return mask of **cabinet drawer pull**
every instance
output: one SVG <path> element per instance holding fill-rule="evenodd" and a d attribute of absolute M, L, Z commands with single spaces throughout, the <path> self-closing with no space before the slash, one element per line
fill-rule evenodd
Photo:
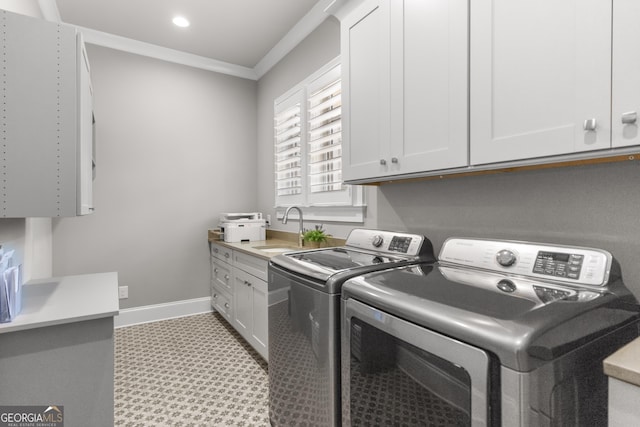
<path fill-rule="evenodd" d="M 214 268 L 213 272 L 214 270 L 214 273 L 218 273 L 218 268 Z"/>
<path fill-rule="evenodd" d="M 637 120 L 637 115 L 636 111 L 631 111 L 622 114 L 621 120 L 623 124 L 635 124 Z"/>
<path fill-rule="evenodd" d="M 394 157 L 391 159 L 391 161 L 393 164 L 397 164 L 398 162 L 398 158 Z"/>
<path fill-rule="evenodd" d="M 219 249 L 218 248 L 214 248 L 214 253 L 219 253 Z"/>
<path fill-rule="evenodd" d="M 225 258 L 229 258 L 230 254 L 229 256 L 229 253 L 225 253 Z"/>
<path fill-rule="evenodd" d="M 225 308 L 229 309 L 227 308 L 229 308 L 229 304 L 227 303 L 224 304 Z"/>
<path fill-rule="evenodd" d="M 380 159 L 380 165 L 384 165 L 383 166 L 387 164 L 387 161 L 384 159 Z"/>
<path fill-rule="evenodd" d="M 244 284 L 248 286 L 251 286 L 251 283 L 247 281 L 244 281 Z"/>
<path fill-rule="evenodd" d="M 585 131 L 595 131 L 597 126 L 597 121 L 595 118 L 591 118 L 584 121 L 583 127 Z"/>
<path fill-rule="evenodd" d="M 227 282 L 229 279 L 229 275 L 225 275 L 224 278 Z"/>
<path fill-rule="evenodd" d="M 217 294 L 214 293 L 213 296 L 214 299 L 217 299 Z"/>

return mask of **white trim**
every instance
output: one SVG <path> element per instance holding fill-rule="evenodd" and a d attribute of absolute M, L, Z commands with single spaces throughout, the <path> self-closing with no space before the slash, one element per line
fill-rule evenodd
<path fill-rule="evenodd" d="M 88 43 L 136 54 L 192 67 L 248 79 L 257 80 L 255 71 L 253 69 L 216 60 L 140 41 L 107 33 L 83 27 L 76 26 L 77 29 L 83 33 L 85 43 Z"/>
<path fill-rule="evenodd" d="M 297 22 L 285 36 L 257 63 L 254 69 L 258 79 L 262 77 L 311 33 L 321 24 L 326 20 L 329 15 L 326 11 L 331 7 L 336 0 L 320 0 L 301 20 Z"/>
<path fill-rule="evenodd" d="M 360 1 L 350 0 L 320 0 L 253 68 L 241 66 L 144 42 L 83 27 L 75 26 L 84 36 L 85 42 L 122 51 L 136 54 L 192 67 L 252 80 L 258 80 L 270 70 L 303 40 L 319 26 L 330 14 L 338 16 L 343 5 Z M 55 0 L 37 0 L 45 20 L 62 23 L 59 11 Z"/>
<path fill-rule="evenodd" d="M 38 4 L 44 19 L 48 21 L 59 23 L 61 22 L 60 14 L 55 0 L 38 0 Z"/>
<path fill-rule="evenodd" d="M 117 328 L 158 321 L 182 317 L 205 313 L 213 311 L 211 305 L 211 297 L 203 297 L 195 299 L 178 301 L 167 303 L 137 307 L 119 310 L 119 314 L 114 319 L 114 326 Z"/>
<path fill-rule="evenodd" d="M 303 221 L 322 222 L 364 223 L 366 211 L 366 205 L 362 205 L 360 206 L 303 206 Z M 276 216 L 277 220 L 282 220 L 286 207 L 276 207 Z M 291 217 L 290 221 L 298 221 L 297 217 Z"/>
<path fill-rule="evenodd" d="M 356 8 L 360 6 L 365 0 L 336 0 L 333 4 L 329 5 L 325 11 L 326 12 L 335 16 L 339 20 L 341 21 L 347 16 Z"/>

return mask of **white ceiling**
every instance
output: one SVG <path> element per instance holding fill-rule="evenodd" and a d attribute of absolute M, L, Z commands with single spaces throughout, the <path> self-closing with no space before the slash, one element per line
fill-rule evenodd
<path fill-rule="evenodd" d="M 254 68 L 313 7 L 323 0 L 55 0 L 63 22 L 196 55 L 215 60 L 250 68 Z M 177 13 L 192 21 L 189 28 L 178 28 L 170 22 Z"/>

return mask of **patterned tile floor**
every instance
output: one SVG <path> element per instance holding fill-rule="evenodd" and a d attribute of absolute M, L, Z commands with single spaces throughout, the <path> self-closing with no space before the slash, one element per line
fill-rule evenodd
<path fill-rule="evenodd" d="M 121 328 L 115 331 L 115 426 L 137 426 L 268 426 L 268 378 L 266 362 L 242 340 L 235 330 L 217 312 Z"/>

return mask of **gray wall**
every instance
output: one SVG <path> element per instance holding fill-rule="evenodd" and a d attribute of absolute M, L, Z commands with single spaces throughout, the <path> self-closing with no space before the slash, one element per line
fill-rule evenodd
<path fill-rule="evenodd" d="M 439 250 L 445 239 L 451 236 L 496 238 L 588 246 L 609 250 L 620 262 L 625 282 L 635 295 L 640 299 L 640 163 L 632 162 L 585 166 L 448 179 L 380 186 L 377 207 L 380 227 L 422 233 L 432 239 L 435 249 Z"/>
<path fill-rule="evenodd" d="M 258 193 L 258 209 L 264 213 L 272 216 L 272 228 L 294 232 L 298 230 L 297 220 L 284 225 L 276 219 L 274 206 L 275 196 L 274 191 L 273 144 L 273 121 L 274 111 L 273 104 L 276 99 L 335 58 L 340 55 L 340 23 L 336 18 L 330 17 L 258 81 L 258 117 L 257 121 L 258 139 L 258 173 L 257 177 Z M 368 189 L 365 195 L 368 206 L 367 217 L 364 224 L 355 224 L 323 223 L 327 231 L 336 237 L 345 237 L 351 229 L 357 226 L 373 226 L 375 218 L 375 209 L 370 208 L 375 205 L 375 193 L 374 189 Z M 305 228 L 311 227 L 316 223 L 305 222 Z"/>
<path fill-rule="evenodd" d="M 90 45 L 88 51 L 91 67 L 97 130 L 97 176 L 94 183 L 95 213 L 84 217 L 58 219 L 53 222 L 53 275 L 66 275 L 110 271 L 118 271 L 120 286 L 129 286 L 129 299 L 121 301 L 121 308 L 126 308 L 209 296 L 209 271 L 207 229 L 216 226 L 219 212 L 255 209 L 257 194 L 255 184 L 256 82 Z"/>

